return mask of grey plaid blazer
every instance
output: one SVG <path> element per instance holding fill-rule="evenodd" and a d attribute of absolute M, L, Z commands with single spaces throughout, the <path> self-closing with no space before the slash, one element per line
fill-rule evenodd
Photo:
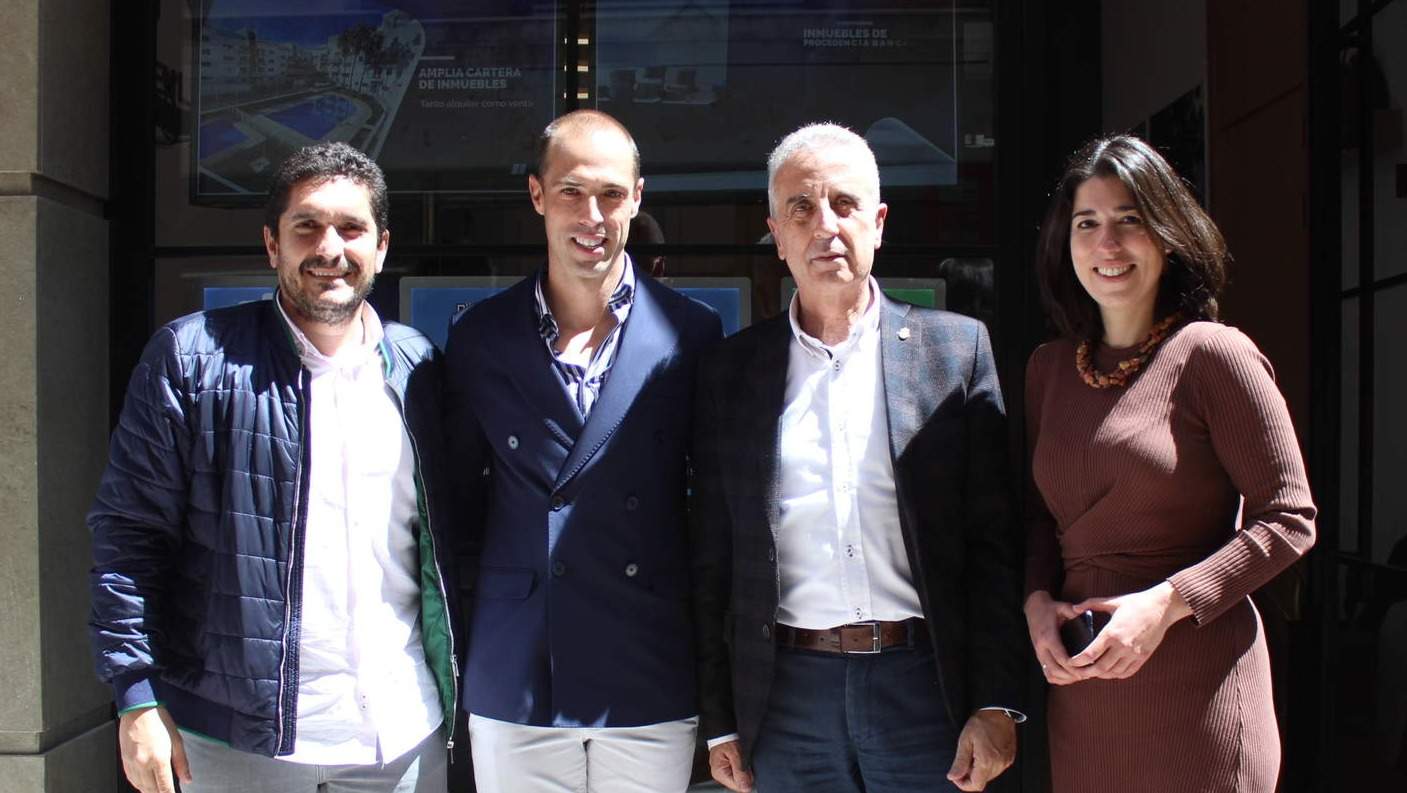
<path fill-rule="evenodd" d="M 979 321 L 951 313 L 914 307 L 884 298 L 880 328 L 882 371 L 903 538 L 935 651 L 938 678 L 950 716 L 959 728 L 973 709 L 989 705 L 1019 709 L 1027 642 L 1019 606 L 1020 539 L 1014 527 L 1008 476 L 1005 415 L 987 331 Z M 778 525 L 778 452 L 791 330 L 785 313 L 727 338 L 704 358 L 697 380 L 693 442 L 694 483 L 690 506 L 695 629 L 702 735 L 708 738 L 739 732 L 746 766 L 765 715 L 775 656 L 774 623 L 780 588 L 774 538 Z"/>

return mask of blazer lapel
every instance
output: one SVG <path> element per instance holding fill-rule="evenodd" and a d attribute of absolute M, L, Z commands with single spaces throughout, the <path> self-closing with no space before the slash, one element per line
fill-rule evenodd
<path fill-rule="evenodd" d="M 923 343 L 921 324 L 908 322 L 909 305 L 881 296 L 880 347 L 885 402 L 890 438 L 891 458 L 897 462 L 910 441 L 921 427 L 923 415 L 915 395 L 921 393 L 922 384 L 918 381 Z"/>
<path fill-rule="evenodd" d="M 504 369 L 519 391 L 543 418 L 549 433 L 567 449 L 572 449 L 583 428 L 582 418 L 560 382 L 538 327 L 534 295 L 535 276 L 526 278 L 513 288 L 519 291 L 509 308 L 509 317 L 501 338 Z"/>
<path fill-rule="evenodd" d="M 788 315 L 784 313 L 772 319 L 760 331 L 757 344 L 745 370 L 737 373 L 738 387 L 745 389 L 746 398 L 738 402 L 742 412 L 736 424 L 745 439 L 757 439 L 758 454 L 754 456 L 758 467 L 755 478 L 766 513 L 766 519 L 774 541 L 780 521 L 780 476 L 779 466 L 781 421 L 785 406 L 786 379 L 792 334 Z"/>
<path fill-rule="evenodd" d="M 661 288 L 649 278 L 637 277 L 635 294 L 628 318 L 618 341 L 619 347 L 600 394 L 557 477 L 553 489 L 559 489 L 584 469 L 620 426 L 643 386 L 663 361 L 675 354 L 679 344 L 678 331 L 668 319 L 653 294 L 654 289 Z"/>

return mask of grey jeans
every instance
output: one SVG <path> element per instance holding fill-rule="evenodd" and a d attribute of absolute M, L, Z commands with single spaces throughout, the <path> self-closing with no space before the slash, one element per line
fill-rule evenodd
<path fill-rule="evenodd" d="M 192 783 L 180 785 L 183 793 L 344 793 L 447 793 L 447 753 L 442 731 L 438 728 L 413 749 L 390 763 L 383 765 L 320 765 L 293 763 L 233 749 L 224 744 L 183 731 L 181 735 L 193 778 Z"/>

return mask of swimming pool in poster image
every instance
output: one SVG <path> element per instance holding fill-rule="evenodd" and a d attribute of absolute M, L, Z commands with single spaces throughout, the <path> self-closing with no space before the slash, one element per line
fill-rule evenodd
<path fill-rule="evenodd" d="M 321 94 L 292 106 L 266 114 L 267 118 L 293 130 L 313 140 L 320 140 L 339 124 L 354 114 L 358 106 L 351 100 L 335 94 Z"/>
<path fill-rule="evenodd" d="M 246 140 L 246 135 L 237 128 L 231 120 L 221 120 L 202 124 L 199 129 L 199 145 L 202 159 L 207 159 L 225 150 Z"/>

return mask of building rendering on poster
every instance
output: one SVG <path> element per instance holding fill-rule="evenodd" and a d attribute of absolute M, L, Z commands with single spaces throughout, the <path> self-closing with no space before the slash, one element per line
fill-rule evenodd
<path fill-rule="evenodd" d="M 207 0 L 198 24 L 197 130 L 193 150 L 194 198 L 211 201 L 263 194 L 272 169 L 293 150 L 317 141 L 344 141 L 377 159 L 398 191 L 521 189 L 535 135 L 553 116 L 555 4 L 549 0 L 317 0 L 291 4 L 281 0 Z"/>

